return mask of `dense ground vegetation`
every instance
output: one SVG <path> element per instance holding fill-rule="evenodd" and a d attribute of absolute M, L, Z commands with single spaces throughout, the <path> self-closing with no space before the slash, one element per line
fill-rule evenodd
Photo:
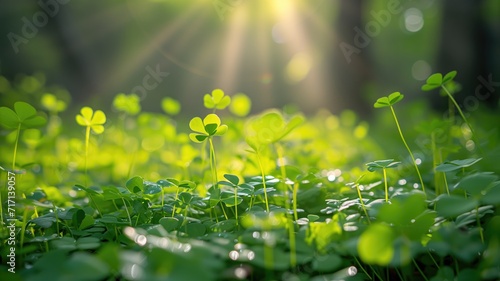
<path fill-rule="evenodd" d="M 422 89 L 440 91 L 451 104 L 445 114 L 429 112 L 422 104 L 402 104 L 403 95 L 395 92 L 374 102 L 380 117 L 372 124 L 359 120 L 353 112 L 347 111 L 337 116 L 324 111 L 306 118 L 291 107 L 269 110 L 247 118 L 252 102 L 243 94 L 228 96 L 218 89 L 202 97 L 207 110 L 184 124 L 177 116 L 181 109 L 177 101 L 165 97 L 161 105 L 164 113 L 142 112 L 137 95 L 117 94 L 112 110 L 84 107 L 68 114 L 65 95 L 19 96 L 12 106 L 0 108 L 2 130 L 0 151 L 2 219 L 1 280 L 10 280 L 366 280 L 498 280 L 500 276 L 500 184 L 498 115 L 458 105 L 453 98 L 455 72 L 432 75 Z M 14 85 L 10 91 L 14 97 L 18 90 Z"/>

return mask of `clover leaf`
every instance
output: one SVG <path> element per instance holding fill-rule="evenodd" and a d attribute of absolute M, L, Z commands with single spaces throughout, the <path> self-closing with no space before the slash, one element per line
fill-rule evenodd
<path fill-rule="evenodd" d="M 195 133 L 190 133 L 189 136 L 193 142 L 200 143 L 204 141 L 208 138 L 212 136 L 219 136 L 224 134 L 228 129 L 227 125 L 221 124 L 220 118 L 215 114 L 208 114 L 203 120 L 199 117 L 195 117 L 190 121 L 189 126 Z"/>
<path fill-rule="evenodd" d="M 389 159 L 385 160 L 377 160 L 366 164 L 368 171 L 373 172 L 377 170 L 390 168 L 394 168 L 398 166 L 401 162 L 394 162 L 394 159 Z"/>
<path fill-rule="evenodd" d="M 420 88 L 424 91 L 429 91 L 438 88 L 454 79 L 457 74 L 457 71 L 451 71 L 444 76 L 440 73 L 436 73 L 429 76 L 426 82 L 427 83 Z"/>
<path fill-rule="evenodd" d="M 114 98 L 113 103 L 113 107 L 119 111 L 127 113 L 129 115 L 134 115 L 138 114 L 141 110 L 140 101 L 140 97 L 135 94 L 125 95 L 127 94 L 121 93 Z"/>
<path fill-rule="evenodd" d="M 48 93 L 47 93 L 42 96 L 41 101 L 42 106 L 46 108 L 49 112 L 56 113 L 64 111 L 66 109 L 67 105 L 63 100 L 59 100 L 55 95 Z"/>
<path fill-rule="evenodd" d="M 90 127 L 94 133 L 99 134 L 103 133 L 104 132 L 104 128 L 103 124 L 106 122 L 106 118 L 105 114 L 101 110 L 97 110 L 94 112 L 92 108 L 88 107 L 83 107 L 81 110 L 81 114 L 76 115 L 76 120 L 79 125 L 87 127 Z"/>
<path fill-rule="evenodd" d="M 245 140 L 250 147 L 257 151 L 262 145 L 266 145 L 280 141 L 294 129 L 304 122 L 304 117 L 301 115 L 294 115 L 288 122 L 278 110 L 271 110 L 249 120 L 245 127 Z"/>
<path fill-rule="evenodd" d="M 375 108 L 379 108 L 391 106 L 402 100 L 405 97 L 399 92 L 395 92 L 386 97 L 382 97 L 378 99 L 377 100 L 374 105 Z"/>
<path fill-rule="evenodd" d="M 225 95 L 223 91 L 220 89 L 216 89 L 212 91 L 211 95 L 209 94 L 205 94 L 204 99 L 204 106 L 209 109 L 220 109 L 220 110 L 224 109 L 231 103 L 231 99 L 230 97 Z"/>
<path fill-rule="evenodd" d="M 16 102 L 14 105 L 14 110 L 7 107 L 0 107 L 0 124 L 9 129 L 18 129 L 16 128 L 24 129 L 38 127 L 43 125 L 46 123 L 46 119 L 44 117 L 37 115 L 37 112 L 35 108 L 29 104 L 25 102 Z"/>

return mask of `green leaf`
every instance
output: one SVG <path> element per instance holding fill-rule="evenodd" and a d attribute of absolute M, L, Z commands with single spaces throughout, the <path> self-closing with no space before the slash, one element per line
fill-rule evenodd
<path fill-rule="evenodd" d="M 312 265 L 312 266 L 315 271 L 322 272 L 332 272 L 340 268 L 342 264 L 342 258 L 339 256 L 335 254 L 330 254 L 326 256 L 318 256 L 313 260 Z"/>
<path fill-rule="evenodd" d="M 239 181 L 239 177 L 235 175 L 231 174 L 224 174 L 224 178 L 225 178 L 234 185 L 238 185 Z"/>
<path fill-rule="evenodd" d="M 206 226 L 200 223 L 189 223 L 188 225 L 187 223 L 185 230 L 189 237 L 198 237 L 203 236 L 206 232 L 207 229 Z"/>
<path fill-rule="evenodd" d="M 391 227 L 385 224 L 379 223 L 374 223 L 369 226 L 361 235 L 358 242 L 357 250 L 362 261 L 368 264 L 373 264 L 383 266 L 389 265 L 394 255 L 394 250 L 393 241 L 396 237 Z"/>
<path fill-rule="evenodd" d="M 436 208 L 436 212 L 437 212 L 439 216 L 453 218 L 461 214 L 469 211 L 479 205 L 476 199 L 470 198 L 465 198 L 460 196 L 454 195 L 450 195 L 442 194 L 435 199 Z"/>
<path fill-rule="evenodd" d="M 199 117 L 195 117 L 190 121 L 189 125 L 190 129 L 195 132 L 202 133 L 202 134 L 206 133 L 205 128 L 205 127 L 201 118 Z"/>
<path fill-rule="evenodd" d="M 0 107 L 0 124 L 9 129 L 17 129 L 18 126 L 20 121 L 16 113 L 11 109 L 7 107 Z"/>
<path fill-rule="evenodd" d="M 218 136 L 224 135 L 228 130 L 228 126 L 224 124 L 222 125 L 220 125 L 217 129 L 215 135 Z"/>
<path fill-rule="evenodd" d="M 231 99 L 230 97 L 225 95 L 223 91 L 220 89 L 216 89 L 212 91 L 211 95 L 207 94 L 204 95 L 204 105 L 205 107 L 211 109 L 213 108 L 217 109 L 221 109 L 221 110 L 225 108 L 231 103 Z"/>
<path fill-rule="evenodd" d="M 482 196 L 481 201 L 483 204 L 487 204 L 496 205 L 500 204 L 500 182 L 496 182 L 495 184 L 491 185 L 491 187 L 485 192 L 483 198 Z"/>
<path fill-rule="evenodd" d="M 76 243 L 77 248 L 81 250 L 91 250 L 99 248 L 101 244 L 100 239 L 95 237 L 82 237 L 77 240 Z"/>
<path fill-rule="evenodd" d="M 32 106 L 29 104 L 25 102 L 16 102 L 14 105 L 15 111 L 21 122 L 21 123 L 25 120 L 35 115 L 36 115 L 36 109 Z"/>
<path fill-rule="evenodd" d="M 403 96 L 400 92 L 393 92 L 395 93 L 391 93 L 388 98 L 389 100 L 390 105 L 393 105 L 400 101 L 404 98 L 404 94 Z"/>
<path fill-rule="evenodd" d="M 470 158 L 461 160 L 446 161 L 436 167 L 435 170 L 439 172 L 449 172 L 472 166 L 474 164 L 480 161 L 483 158 Z"/>
<path fill-rule="evenodd" d="M 242 93 L 240 93 L 233 96 L 232 99 L 229 110 L 235 115 L 240 117 L 244 117 L 248 115 L 250 111 L 251 107 L 251 101 L 249 97 Z"/>
<path fill-rule="evenodd" d="M 377 160 L 366 164 L 368 171 L 372 172 L 386 168 L 394 168 L 398 166 L 401 162 L 394 162 L 394 159 L 387 159 L 385 160 Z"/>
<path fill-rule="evenodd" d="M 105 279 L 110 273 L 109 267 L 104 263 L 96 257 L 90 254 L 78 252 L 72 255 L 63 265 L 67 274 L 70 274 L 72 281 L 80 281 L 101 280 Z"/>
<path fill-rule="evenodd" d="M 167 98 L 162 99 L 162 109 L 168 114 L 172 115 L 176 115 L 180 112 L 181 108 L 180 103 L 176 100 L 173 99 L 169 97 L 165 97 Z"/>
<path fill-rule="evenodd" d="M 442 83 L 443 84 L 444 84 L 452 80 L 456 77 L 457 73 L 457 71 L 452 71 L 448 73 L 444 76 Z"/>
<path fill-rule="evenodd" d="M 443 77 L 441 73 L 435 73 L 428 77 L 428 79 L 426 81 L 427 84 L 430 85 L 436 85 L 440 86 L 443 82 Z"/>
<path fill-rule="evenodd" d="M 142 177 L 138 176 L 134 176 L 127 181 L 126 184 L 127 189 L 134 193 L 140 192 L 144 190 L 144 181 Z"/>
<path fill-rule="evenodd" d="M 141 110 L 140 101 L 140 97 L 135 94 L 125 95 L 124 93 L 120 93 L 114 98 L 113 103 L 113 107 L 119 111 L 127 113 L 129 115 L 134 115 L 138 114 Z"/>
<path fill-rule="evenodd" d="M 378 98 L 374 105 L 375 108 L 381 108 L 390 106 L 390 102 L 388 97 L 380 97 L 382 98 Z"/>
<path fill-rule="evenodd" d="M 486 193 L 486 190 L 498 177 L 495 175 L 487 173 L 476 173 L 478 174 L 473 174 L 465 177 L 461 180 L 455 186 L 456 189 L 460 189 L 465 190 L 471 194 L 471 195 L 479 198 L 482 197 L 482 194 Z"/>
<path fill-rule="evenodd" d="M 178 219 L 177 218 L 169 217 L 164 217 L 159 220 L 159 222 L 165 230 L 169 232 L 175 230 L 180 224 Z"/>

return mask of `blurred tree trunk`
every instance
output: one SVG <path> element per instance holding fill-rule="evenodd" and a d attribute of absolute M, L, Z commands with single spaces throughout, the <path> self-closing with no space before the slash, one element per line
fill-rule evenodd
<path fill-rule="evenodd" d="M 368 46 L 361 48 L 355 44 L 354 40 L 357 35 L 355 28 L 364 29 L 364 23 L 362 15 L 364 0 L 339 0 L 338 20 L 335 26 L 337 38 L 334 51 L 333 60 L 333 93 L 329 102 L 331 110 L 336 113 L 345 109 L 352 109 L 362 116 L 366 118 L 371 110 L 371 106 L 363 99 L 363 92 L 371 73 L 370 64 L 368 60 Z M 351 50 L 356 50 L 356 52 L 346 56 L 350 52 L 342 49 L 341 44 Z"/>
<path fill-rule="evenodd" d="M 499 84 L 500 80 L 500 73 L 498 73 L 498 67 L 491 63 L 498 54 L 494 54 L 495 42 L 495 37 L 497 37 L 496 45 L 498 45 L 498 34 L 494 34 L 491 28 L 486 24 L 482 10 L 485 1 L 479 0 L 475 1 L 465 0 L 444 0 L 442 9 L 441 39 L 438 52 L 438 72 L 446 73 L 452 70 L 458 70 L 458 76 L 455 80 L 461 84 L 462 90 L 456 94 L 458 104 L 469 104 L 469 109 L 474 107 L 473 102 L 481 102 L 493 107 L 497 107 L 498 103 L 498 93 L 500 89 L 496 84 L 496 94 L 494 91 L 495 83 L 488 83 L 489 79 Z M 447 107 L 447 100 L 433 94 L 433 103 L 436 108 L 443 109 Z M 476 98 L 474 101 L 472 97 Z"/>

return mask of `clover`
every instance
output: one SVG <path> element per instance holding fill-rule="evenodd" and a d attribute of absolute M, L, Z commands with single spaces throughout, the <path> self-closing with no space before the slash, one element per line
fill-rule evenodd
<path fill-rule="evenodd" d="M 46 118 L 38 115 L 36 109 L 28 103 L 24 102 L 16 102 L 14 105 L 14 110 L 7 107 L 0 107 L 0 124 L 8 129 L 12 129 L 16 130 L 16 136 L 13 154 L 12 169 L 15 169 L 16 158 L 19 138 L 21 129 L 27 129 L 42 126 L 46 123 Z"/>
<path fill-rule="evenodd" d="M 79 125 L 84 126 L 88 128 L 88 130 L 91 129 L 94 133 L 99 134 L 103 133 L 104 131 L 104 127 L 103 125 L 106 121 L 106 117 L 104 113 L 100 110 L 96 110 L 95 113 L 92 108 L 88 107 L 83 107 L 81 110 L 81 114 L 76 115 L 76 120 Z"/>
<path fill-rule="evenodd" d="M 37 112 L 35 108 L 29 104 L 25 102 L 16 102 L 14 105 L 14 110 L 7 107 L 0 107 L 0 124 L 9 129 L 24 129 L 37 127 L 42 126 L 46 123 L 46 119 L 44 117 L 37 115 Z"/>
<path fill-rule="evenodd" d="M 226 133 L 228 129 L 227 125 L 221 124 L 220 118 L 215 114 L 208 114 L 203 120 L 199 117 L 195 117 L 190 121 L 189 126 L 195 133 L 190 133 L 189 136 L 192 141 L 198 143 L 202 143 L 207 139 L 213 136 L 220 136 Z"/>
<path fill-rule="evenodd" d="M 113 103 L 113 107 L 118 110 L 118 111 L 123 112 L 131 116 L 138 114 L 141 110 L 140 99 L 136 94 L 132 94 L 128 95 L 121 93 L 114 98 Z"/>
<path fill-rule="evenodd" d="M 457 74 L 457 71 L 451 71 L 444 76 L 440 73 L 435 73 L 428 77 L 427 81 L 426 79 L 426 84 L 420 88 L 424 91 L 428 91 L 441 87 L 447 83 L 453 80 Z"/>
<path fill-rule="evenodd" d="M 214 89 L 211 94 L 205 94 L 204 99 L 204 106 L 209 109 L 215 109 L 213 110 L 219 109 L 221 110 L 226 108 L 231 102 L 231 98 L 230 97 L 225 95 L 223 91 L 220 89 Z"/>

